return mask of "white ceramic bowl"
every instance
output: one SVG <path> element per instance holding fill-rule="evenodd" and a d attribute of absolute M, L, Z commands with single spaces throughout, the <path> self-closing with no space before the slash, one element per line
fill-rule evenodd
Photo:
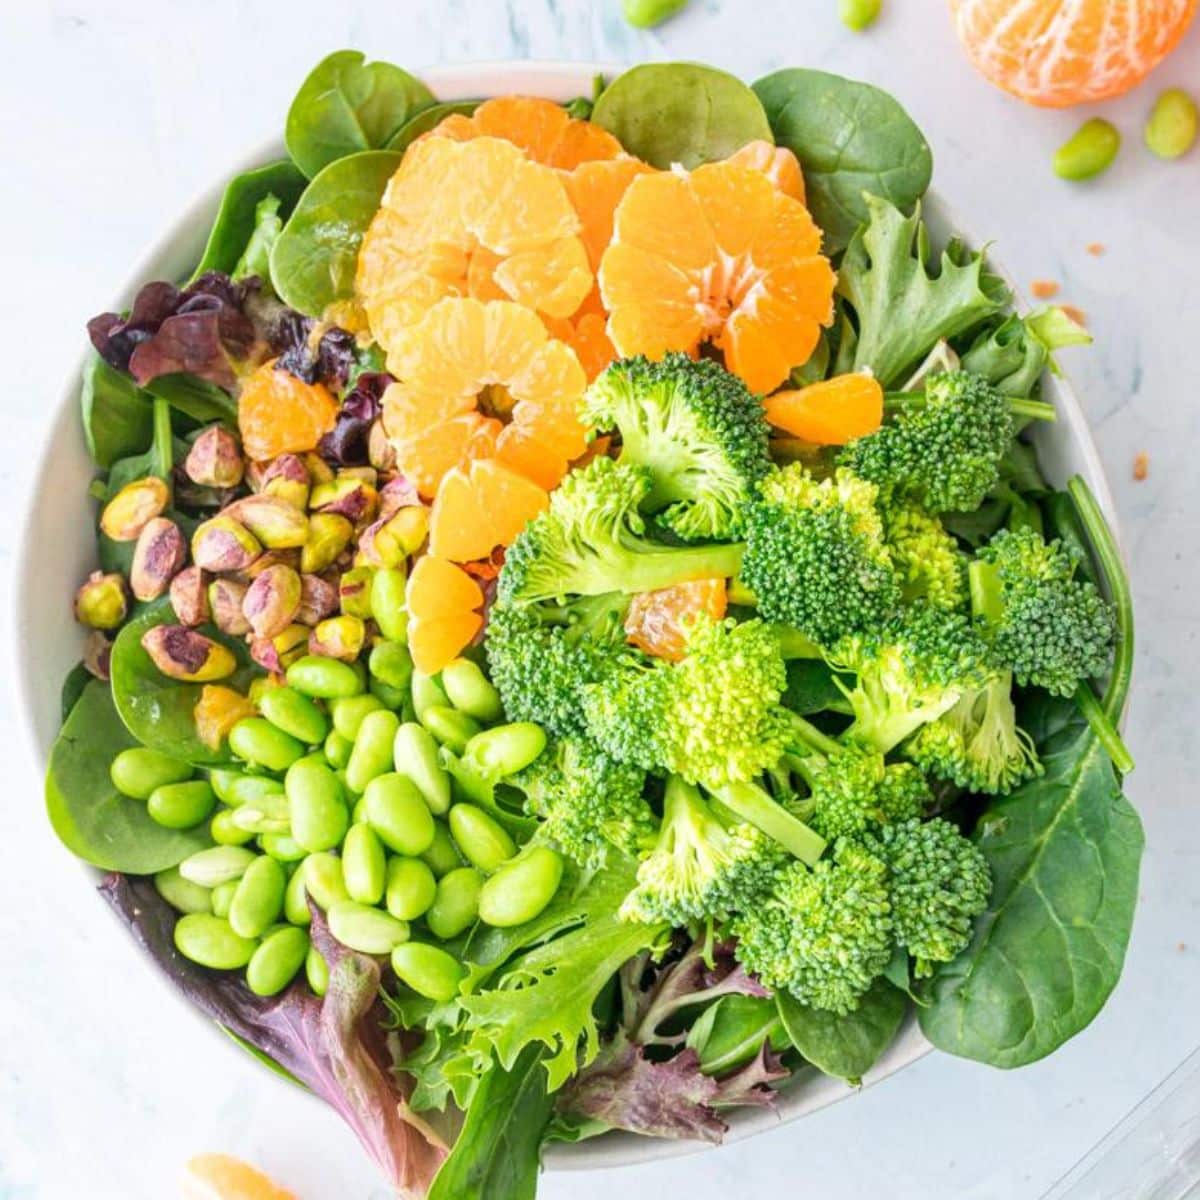
<path fill-rule="evenodd" d="M 69 600 L 80 582 L 95 565 L 95 544 L 87 489 L 94 471 L 84 443 L 78 408 L 80 373 L 77 368 L 67 380 L 43 445 L 33 496 L 37 498 L 27 514 L 17 572 L 24 581 L 17 603 L 16 628 L 19 687 L 38 770 L 44 771 L 50 745 L 59 730 L 59 683 L 80 657 L 83 636 L 72 618 Z M 537 94 L 559 102 L 590 92 L 592 77 L 601 70 L 610 75 L 620 68 L 587 63 L 510 62 L 432 68 L 421 74 L 440 99 L 454 100 L 510 93 Z M 1076 472 L 1086 479 L 1115 530 L 1115 510 L 1096 449 L 1075 395 L 1063 378 L 1046 378 L 1044 395 L 1058 407 L 1058 423 L 1038 426 L 1034 437 L 1046 477 L 1059 485 Z M 113 297 L 113 309 L 125 308 L 145 280 L 186 278 L 200 253 L 226 181 L 221 179 L 170 226 Z M 555 1144 L 545 1157 L 552 1169 L 594 1169 L 686 1154 L 704 1147 L 701 1143 L 667 1141 L 616 1133 L 575 1145 Z M 776 1110 L 749 1109 L 730 1114 L 730 1142 L 798 1118 L 853 1094 L 845 1084 L 808 1070 L 796 1078 L 780 1098 Z M 911 1016 L 894 1042 L 862 1082 L 870 1087 L 931 1050 Z M 935 193 L 926 198 L 924 212 L 935 240 L 957 232 L 976 245 L 982 244 Z M 282 157 L 285 150 L 278 139 L 264 146 L 230 169 L 229 174 Z M 94 887 L 100 873 L 84 867 L 79 886 Z"/>

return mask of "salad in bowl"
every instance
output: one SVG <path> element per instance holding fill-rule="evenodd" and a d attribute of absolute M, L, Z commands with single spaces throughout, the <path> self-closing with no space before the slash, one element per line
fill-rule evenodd
<path fill-rule="evenodd" d="M 1120 785 L 1132 763 L 1117 728 L 1129 689 L 1134 627 L 1121 556 L 1100 505 L 1082 476 L 1050 482 L 1038 457 L 1058 416 L 1055 350 L 1089 339 L 1061 308 L 1022 314 L 981 251 L 925 223 L 932 154 L 910 117 L 883 91 L 819 71 L 784 69 L 750 85 L 702 64 L 648 64 L 606 76 L 567 104 L 527 93 L 443 102 L 404 69 L 343 50 L 304 80 L 285 121 L 286 154 L 229 181 L 202 252 L 180 278 L 144 280 L 127 308 L 92 318 L 80 418 L 95 470 L 96 560 L 73 600 L 87 642 L 67 681 L 45 786 L 50 823 L 69 851 L 104 872 L 100 892 L 175 986 L 251 1052 L 340 1111 L 397 1190 L 419 1197 L 533 1196 L 541 1156 L 594 1138 L 711 1144 L 763 1114 L 798 1114 L 933 1046 L 1003 1068 L 1037 1061 L 1089 1024 L 1117 982 L 1135 908 L 1142 828 Z"/>

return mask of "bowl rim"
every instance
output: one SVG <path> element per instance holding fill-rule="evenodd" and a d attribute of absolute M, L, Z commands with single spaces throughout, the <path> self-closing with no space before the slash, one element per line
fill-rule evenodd
<path fill-rule="evenodd" d="M 562 101 L 587 91 L 596 74 L 610 76 L 626 68 L 621 64 L 586 61 L 501 59 L 432 66 L 415 71 L 440 100 L 466 99 L 518 90 Z M 711 1148 L 708 1143 L 650 1138 L 620 1131 L 578 1143 L 553 1143 L 545 1148 L 544 1163 L 551 1170 L 593 1170 L 685 1156 Z M 218 181 L 206 188 L 168 223 L 138 259 L 117 293 L 117 305 L 131 298 L 191 226 L 214 213 L 228 180 L 238 173 L 279 157 L 284 151 L 282 137 L 276 135 L 240 157 Z M 726 1115 L 730 1127 L 722 1144 L 726 1145 L 796 1120 L 855 1094 L 855 1089 L 805 1068 L 793 1078 L 803 1082 L 782 1092 L 776 1108 L 744 1109 Z M 40 437 L 36 453 L 30 502 L 25 512 L 15 559 L 19 578 L 34 578 L 39 554 L 32 521 L 33 498 L 42 490 L 63 427 L 77 407 L 81 373 L 92 351 L 85 349 L 73 366 Z M 1082 460 L 1083 470 L 1120 548 L 1123 547 L 1116 509 L 1104 468 L 1080 403 L 1069 380 L 1059 375 L 1051 383 L 1059 416 Z M 12 629 L 20 720 L 28 750 L 41 775 L 47 762 L 34 720 L 34 696 L 41 691 L 28 630 L 27 603 L 17 602 Z M 910 1012 L 896 1039 L 861 1083 L 864 1088 L 884 1079 L 932 1051 Z M 932 187 L 922 201 L 926 212 L 980 246 L 969 227 Z M 1017 311 L 1026 313 L 1030 307 L 1010 274 L 990 257 L 989 266 L 1011 289 Z M 194 1007 L 180 991 L 169 989 L 178 1001 L 227 1045 L 219 1026 Z M 80 861 L 81 874 L 91 887 L 102 872 Z M 156 977 L 162 977 L 146 955 L 137 956 Z"/>

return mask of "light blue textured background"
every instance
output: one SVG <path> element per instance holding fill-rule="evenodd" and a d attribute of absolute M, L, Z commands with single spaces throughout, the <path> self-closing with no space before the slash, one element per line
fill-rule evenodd
<path fill-rule="evenodd" d="M 890 87 L 920 121 L 934 147 L 937 186 L 987 236 L 1018 279 L 1053 278 L 1088 315 L 1098 346 L 1066 359 L 1098 437 L 1122 515 L 1137 596 L 1141 648 L 1129 739 L 1140 765 L 1128 784 L 1149 831 L 1142 901 L 1124 982 L 1096 1024 L 1050 1061 L 1009 1075 L 935 1054 L 882 1086 L 808 1120 L 731 1148 L 616 1174 L 547 1176 L 544 1200 L 600 1200 L 616 1191 L 709 1200 L 770 1195 L 1034 1200 L 1196 1044 L 1200 980 L 1194 943 L 1200 886 L 1200 829 L 1196 820 L 1197 530 L 1200 495 L 1197 384 L 1200 153 L 1166 166 L 1141 149 L 1139 126 L 1158 86 L 1200 78 L 1200 30 L 1146 88 L 1102 109 L 1127 135 L 1121 160 L 1101 181 L 1079 188 L 1055 180 L 1047 162 L 1082 115 L 1033 111 L 993 91 L 967 68 L 939 0 L 886 0 L 886 15 L 867 36 L 850 35 L 834 19 L 835 0 L 700 0 L 658 33 L 636 33 L 620 20 L 616 0 L 312 0 L 131 3 L 112 0 L 10 0 L 0 6 L 0 263 L 0 349 L 5 391 L 0 447 L 0 578 L 12 589 L 13 516 L 25 502 L 27 470 L 61 377 L 79 351 L 85 318 L 105 307 L 132 260 L 186 203 L 253 145 L 278 132 L 289 97 L 309 66 L 330 49 L 349 45 L 408 65 L 521 56 L 628 61 L 677 57 L 711 60 L 751 79 L 782 65 L 822 66 Z M 0 1200 L 156 1199 L 175 1195 L 179 1164 L 198 1149 L 227 1149 L 258 1161 L 307 1200 L 365 1200 L 385 1195 L 350 1134 L 322 1107 L 264 1074 L 169 998 L 122 940 L 42 820 L 39 785 L 6 695 L 0 742 L 7 755 L 0 825 Z M 1150 453 L 1150 479 L 1135 484 L 1130 467 L 1136 450 Z M 1094 240 L 1108 246 L 1102 258 L 1083 251 Z"/>

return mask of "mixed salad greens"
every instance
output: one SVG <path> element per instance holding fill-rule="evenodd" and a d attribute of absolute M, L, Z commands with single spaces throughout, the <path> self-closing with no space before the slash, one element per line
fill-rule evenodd
<path fill-rule="evenodd" d="M 781 435 L 760 398 L 711 354 L 619 358 L 589 384 L 579 416 L 598 439 L 481 579 L 487 625 L 471 646 L 436 674 L 413 668 L 405 590 L 426 554 L 428 508 L 391 457 L 380 404 L 393 380 L 371 335 L 333 320 L 353 298 L 358 245 L 408 147 L 472 103 L 442 104 L 406 71 L 347 50 L 324 59 L 302 85 L 285 124 L 288 157 L 232 179 L 191 280 L 145 284 L 129 311 L 94 318 L 81 414 L 97 472 L 98 570 L 80 587 L 75 612 L 90 632 L 83 663 L 68 677 L 45 789 L 51 823 L 70 851 L 109 873 L 100 889 L 159 967 L 238 1042 L 339 1110 L 397 1189 L 440 1198 L 533 1196 L 542 1145 L 614 1131 L 719 1142 L 735 1107 L 768 1104 L 816 1070 L 857 1084 L 913 1013 L 937 1048 L 1006 1068 L 1038 1060 L 1089 1024 L 1117 982 L 1132 920 L 1143 834 L 1120 784 L 1132 764 L 1116 729 L 1129 689 L 1133 634 L 1128 584 L 1111 533 L 1081 478 L 1059 492 L 1043 479 L 1027 429 L 1056 415 L 1037 393 L 1056 349 L 1087 337 L 1057 308 L 1022 317 L 981 254 L 955 240 L 935 255 L 919 209 L 932 170 L 928 143 L 893 98 L 818 70 L 780 70 L 752 86 L 695 63 L 638 65 L 568 105 L 654 168 L 697 167 L 764 139 L 794 153 L 837 280 L 835 319 L 790 381 L 797 388 L 858 374 L 883 388 L 883 424 L 834 445 Z M 332 425 L 313 446 L 260 461 L 250 454 L 238 396 L 263 363 L 332 397 Z M 667 649 L 627 636 L 631 609 L 707 580 L 720 600 L 675 623 Z"/>

